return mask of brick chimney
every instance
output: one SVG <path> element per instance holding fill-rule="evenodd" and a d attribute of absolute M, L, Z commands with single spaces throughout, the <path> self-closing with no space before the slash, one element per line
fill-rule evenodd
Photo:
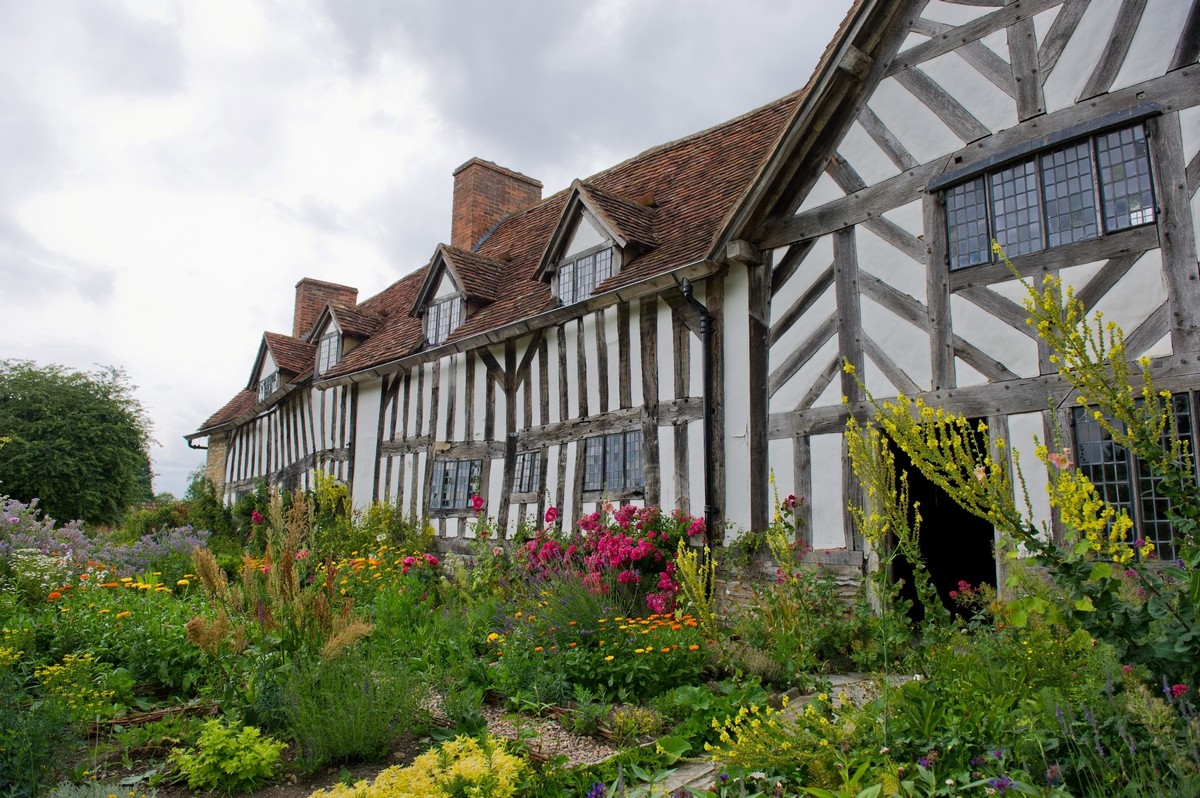
<path fill-rule="evenodd" d="M 454 184 L 451 241 L 453 247 L 469 251 L 504 217 L 531 207 L 541 200 L 542 183 L 519 173 L 501 167 L 494 163 L 473 157 L 454 171 Z"/>
<path fill-rule="evenodd" d="M 309 333 L 327 304 L 342 308 L 353 308 L 357 304 L 357 288 L 330 283 L 309 278 L 303 278 L 296 285 L 293 327 L 292 337 L 302 338 Z"/>

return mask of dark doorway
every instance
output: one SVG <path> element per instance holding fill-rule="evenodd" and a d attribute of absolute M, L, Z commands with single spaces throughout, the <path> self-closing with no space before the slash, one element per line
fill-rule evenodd
<path fill-rule="evenodd" d="M 943 604 L 954 613 L 959 609 L 949 595 L 963 581 L 977 587 L 983 583 L 996 587 L 996 566 L 994 550 L 994 530 L 990 523 L 972 514 L 958 505 L 940 488 L 913 466 L 905 453 L 893 447 L 896 452 L 897 481 L 901 472 L 907 472 L 911 504 L 918 504 L 922 520 L 920 530 L 919 545 L 932 581 Z M 913 584 L 912 565 L 902 557 L 897 557 L 893 565 L 892 575 L 894 580 L 905 580 L 900 595 L 912 602 L 911 619 L 916 623 L 924 618 L 924 608 L 919 604 Z"/>

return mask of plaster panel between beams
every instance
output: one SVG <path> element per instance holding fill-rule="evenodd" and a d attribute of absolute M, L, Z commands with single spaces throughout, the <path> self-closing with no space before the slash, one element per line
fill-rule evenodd
<path fill-rule="evenodd" d="M 1161 250 L 1155 249 L 1146 252 L 1106 294 L 1096 303 L 1095 310 L 1103 312 L 1106 323 L 1115 322 L 1128 335 L 1167 299 L 1167 294 L 1162 271 Z"/>
<path fill-rule="evenodd" d="M 879 84 L 868 102 L 869 107 L 900 142 L 919 162 L 925 163 L 959 149 L 963 145 L 958 138 L 931 110 L 918 100 L 893 77 L 889 77 Z"/>
<path fill-rule="evenodd" d="M 769 400 L 769 413 L 779 413 L 793 411 L 816 382 L 818 378 L 828 365 L 838 354 L 838 342 L 836 335 L 817 349 L 809 361 L 781 386 Z M 838 389 L 835 401 L 826 404 L 840 403 L 840 377 L 835 376 L 830 384 Z M 815 406 L 822 403 L 819 398 Z"/>
<path fill-rule="evenodd" d="M 1170 64 L 1181 33 L 1185 28 L 1190 4 L 1181 0 L 1148 0 L 1131 43 L 1130 49 L 1109 91 L 1115 91 L 1165 74 Z"/>
<path fill-rule="evenodd" d="M 1007 28 L 1003 28 L 986 35 L 979 40 L 983 45 L 993 52 L 1000 58 L 1007 63 L 1011 61 L 1008 37 Z"/>
<path fill-rule="evenodd" d="M 604 310 L 584 316 L 582 332 L 584 347 L 583 346 L 585 384 L 587 395 L 587 409 L 589 417 L 596 415 L 600 412 L 600 395 L 601 387 L 599 377 L 599 358 L 601 354 L 608 354 L 601 351 L 597 341 L 597 325 L 604 317 Z"/>
<path fill-rule="evenodd" d="M 658 429 L 660 477 L 660 507 L 674 507 L 676 503 L 677 482 L 674 465 L 675 451 L 675 439 L 672 426 L 660 426 Z"/>
<path fill-rule="evenodd" d="M 1032 520 L 1038 528 L 1048 527 L 1051 519 L 1051 510 L 1047 491 L 1048 477 L 1046 466 L 1039 461 L 1035 454 L 1037 441 L 1046 439 L 1042 412 L 1018 414 L 1007 416 L 1010 440 L 1006 442 L 1011 451 L 1018 452 L 1032 510 Z M 1020 508 L 1024 502 L 1024 496 L 1020 495 L 1019 482 L 1014 476 L 1014 498 Z"/>
<path fill-rule="evenodd" d="M 955 332 L 974 346 L 1018 375 L 1026 377 L 1039 375 L 1039 364 L 1036 343 L 1026 335 L 961 296 L 956 294 L 951 296 L 951 315 Z"/>
<path fill-rule="evenodd" d="M 1046 39 L 1053 24 L 1063 7 L 1062 5 L 1058 5 L 1037 14 L 1033 18 L 1036 40 L 1039 45 Z"/>
<path fill-rule="evenodd" d="M 812 540 L 813 548 L 838 548 L 845 547 L 843 477 L 843 469 L 848 467 L 842 456 L 842 434 L 837 433 L 811 436 L 812 490 L 811 502 Z"/>
<path fill-rule="evenodd" d="M 886 211 L 881 216 L 896 224 L 916 238 L 923 238 L 924 232 L 923 206 L 921 199 L 917 199 L 909 203 Z"/>
<path fill-rule="evenodd" d="M 983 375 L 960 358 L 955 358 L 955 374 L 957 387 L 967 387 L 988 384 L 989 380 Z"/>
<path fill-rule="evenodd" d="M 1013 126 L 1017 123 L 1015 100 L 990 81 L 956 52 L 949 52 L 922 64 L 922 69 L 985 126 L 993 132 Z"/>
<path fill-rule="evenodd" d="M 835 285 L 831 284 L 814 302 L 807 312 L 770 347 L 769 358 L 769 369 L 774 370 L 818 328 L 837 309 Z"/>
<path fill-rule="evenodd" d="M 632 407 L 640 407 L 643 403 L 642 352 L 643 342 L 641 338 L 641 305 L 639 301 L 629 302 L 629 333 L 630 391 Z M 725 324 L 724 318 L 720 323 Z"/>
<path fill-rule="evenodd" d="M 1107 261 L 1096 261 L 1089 263 L 1063 269 L 1058 273 L 1065 287 L 1070 287 L 1077 293 L 1085 287 L 1088 283 L 1100 270 Z M 1029 295 L 1023 292 L 1023 298 Z M 1034 286 L 1040 289 L 1039 285 Z"/>
<path fill-rule="evenodd" d="M 776 294 L 771 298 L 770 311 L 772 324 L 793 305 L 813 284 L 816 280 L 833 262 L 832 236 L 826 235 L 817 240 L 789 279 L 780 286 L 776 287 Z"/>
<path fill-rule="evenodd" d="M 1197 260 L 1200 261 L 1200 191 L 1192 196 L 1190 204 L 1193 226 L 1193 230 L 1197 232 L 1194 237 Z"/>
<path fill-rule="evenodd" d="M 555 327 L 548 330 L 546 337 L 547 371 L 547 380 L 549 396 L 547 418 L 544 423 L 554 423 L 562 421 L 560 410 L 560 399 L 561 393 L 565 388 L 562 383 L 564 375 L 560 374 L 558 357 L 560 332 L 561 328 Z M 477 389 L 477 397 L 484 396 L 481 384 Z M 479 364 L 476 372 L 485 371 L 483 364 Z"/>
<path fill-rule="evenodd" d="M 813 404 L 813 408 L 824 407 L 839 406 L 843 404 L 843 394 L 841 388 L 840 376 L 834 378 Z"/>
<path fill-rule="evenodd" d="M 665 303 L 660 301 L 658 305 L 657 324 L 657 354 L 659 399 L 660 403 L 669 401 L 675 397 L 674 374 L 674 367 L 676 355 L 674 347 L 673 314 L 671 310 Z"/>
<path fill-rule="evenodd" d="M 945 2 L 941 0 L 931 0 L 920 14 L 924 18 L 957 26 L 973 21 L 995 11 L 995 9 L 987 6 L 974 6 Z"/>
<path fill-rule="evenodd" d="M 861 300 L 862 329 L 907 376 L 923 390 L 930 390 L 932 386 L 932 372 L 930 342 L 928 333 L 864 296 Z"/>
<path fill-rule="evenodd" d="M 1182 139 L 1185 163 L 1190 163 L 1191 159 L 1200 151 L 1200 106 L 1193 106 L 1179 110 L 1179 119 L 1182 131 Z"/>
<path fill-rule="evenodd" d="M 869 135 L 859 122 L 855 121 L 848 130 L 838 147 L 838 153 L 863 180 L 869 186 L 900 174 L 900 170 L 887 156 Z"/>
<path fill-rule="evenodd" d="M 924 304 L 927 292 L 926 277 L 926 266 L 922 263 L 914 260 L 906 253 L 898 249 L 860 224 L 855 230 L 859 264 L 862 269 L 879 278 L 892 287 Z"/>
<path fill-rule="evenodd" d="M 868 391 L 877 398 L 890 397 L 896 396 L 902 392 L 900 388 L 894 385 L 869 356 L 864 359 L 863 378 Z"/>
<path fill-rule="evenodd" d="M 845 194 L 828 175 L 822 172 L 810 190 L 797 210 L 797 214 L 821 206 L 845 196 Z"/>
<path fill-rule="evenodd" d="M 929 41 L 930 37 L 914 32 L 909 32 L 898 51 L 899 53 L 903 53 L 908 50 L 927 41 Z"/>
<path fill-rule="evenodd" d="M 1043 89 L 1048 113 L 1072 106 L 1093 72 L 1104 50 L 1102 44 L 1109 39 L 1122 0 L 1092 0 L 1050 74 L 1044 77 Z"/>
<path fill-rule="evenodd" d="M 1174 353 L 1169 333 L 1167 333 L 1144 352 L 1139 355 L 1152 358 L 1171 356 Z"/>

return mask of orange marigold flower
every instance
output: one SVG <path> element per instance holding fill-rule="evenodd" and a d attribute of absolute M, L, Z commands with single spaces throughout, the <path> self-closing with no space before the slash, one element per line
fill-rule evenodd
<path fill-rule="evenodd" d="M 665 647 L 661 648 L 661 653 L 670 653 L 671 649 L 670 647 Z"/>
<path fill-rule="evenodd" d="M 536 646 L 534 649 L 535 652 L 540 652 L 544 650 L 542 646 Z"/>
<path fill-rule="evenodd" d="M 126 611 L 122 611 L 113 616 L 117 619 L 122 619 L 131 617 L 132 613 L 127 610 Z"/>
<path fill-rule="evenodd" d="M 699 649 L 701 647 L 697 644 L 692 644 L 688 646 L 689 651 L 695 651 Z"/>
<path fill-rule="evenodd" d="M 55 600 L 61 598 L 62 596 L 61 592 L 57 591 L 53 591 L 48 594 L 48 600 Z"/>

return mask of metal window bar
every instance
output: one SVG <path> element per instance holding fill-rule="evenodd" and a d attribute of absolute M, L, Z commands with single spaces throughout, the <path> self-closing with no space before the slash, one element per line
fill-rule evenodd
<path fill-rule="evenodd" d="M 991 258 L 985 179 L 981 176 L 946 191 L 945 198 L 950 269 L 955 270 L 988 262 Z"/>
<path fill-rule="evenodd" d="M 585 472 L 583 489 L 589 491 L 601 490 L 604 486 L 604 475 L 603 471 L 604 457 L 604 437 L 593 437 L 585 440 Z"/>

